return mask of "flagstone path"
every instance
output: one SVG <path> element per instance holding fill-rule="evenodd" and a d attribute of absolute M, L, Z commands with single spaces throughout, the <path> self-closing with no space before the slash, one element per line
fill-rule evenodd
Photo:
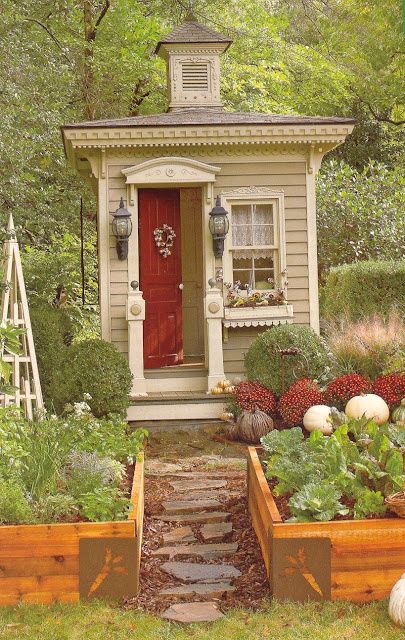
<path fill-rule="evenodd" d="M 245 471 L 240 470 L 243 460 L 236 466 L 228 465 L 226 459 L 221 467 L 202 470 L 202 466 L 194 466 L 192 459 L 181 466 L 162 462 L 162 469 L 159 475 L 159 460 L 153 459 L 150 474 L 147 469 L 146 481 L 144 541 L 141 571 L 141 595 L 126 605 L 133 606 L 143 606 L 169 620 L 181 622 L 213 621 L 223 617 L 223 611 L 232 606 L 253 606 L 268 594 L 267 581 L 257 542 L 250 524 L 246 501 Z M 221 460 L 214 460 L 217 467 L 221 464 Z"/>

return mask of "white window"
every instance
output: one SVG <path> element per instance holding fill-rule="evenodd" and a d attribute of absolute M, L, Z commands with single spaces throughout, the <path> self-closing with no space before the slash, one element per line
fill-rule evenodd
<path fill-rule="evenodd" d="M 267 290 L 283 286 L 282 273 L 285 269 L 284 209 L 283 204 L 283 193 L 264 188 L 239 189 L 223 195 L 226 207 L 230 215 L 230 230 L 226 243 L 227 252 L 224 256 L 224 281 L 235 283 L 239 281 L 242 287 L 248 286 L 254 290 Z"/>

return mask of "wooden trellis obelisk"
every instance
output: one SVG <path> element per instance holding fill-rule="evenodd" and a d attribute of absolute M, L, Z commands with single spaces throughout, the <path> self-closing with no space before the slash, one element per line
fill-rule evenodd
<path fill-rule="evenodd" d="M 21 338 L 21 353 L 17 355 L 5 352 L 2 358 L 12 366 L 11 383 L 15 389 L 8 394 L 0 394 L 0 404 L 7 406 L 13 404 L 24 409 L 26 417 L 31 420 L 34 416 L 34 409 L 43 409 L 43 400 L 34 345 L 32 330 L 20 255 L 12 216 L 10 215 L 7 231 L 8 237 L 4 244 L 3 252 L 4 286 L 2 293 L 1 316 L 2 325 L 9 323 L 25 330 Z"/>

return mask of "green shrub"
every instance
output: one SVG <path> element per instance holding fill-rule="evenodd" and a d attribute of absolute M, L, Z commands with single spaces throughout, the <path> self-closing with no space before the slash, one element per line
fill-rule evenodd
<path fill-rule="evenodd" d="M 112 344 L 99 339 L 92 339 L 83 341 L 73 345 L 66 350 L 59 370 L 55 373 L 50 388 L 50 393 L 57 412 L 61 413 L 66 405 L 81 401 L 85 394 L 89 394 L 88 403 L 93 414 L 98 417 L 110 414 L 123 412 L 128 406 L 132 377 L 127 360 Z"/>
<path fill-rule="evenodd" d="M 49 391 L 49 387 L 55 372 L 60 368 L 67 346 L 72 338 L 73 327 L 70 318 L 63 310 L 55 308 L 48 304 L 32 305 L 30 312 L 36 353 L 42 388 L 47 404 L 51 402 Z"/>
<path fill-rule="evenodd" d="M 297 379 L 305 377 L 324 382 L 330 378 L 332 361 L 324 343 L 311 328 L 295 325 L 278 325 L 263 333 L 254 340 L 245 357 L 245 364 L 247 379 L 259 382 L 272 390 L 278 396 Z M 297 349 L 297 355 L 281 355 L 280 350 Z"/>
<path fill-rule="evenodd" d="M 322 315 L 327 319 L 332 319 L 343 315 L 352 320 L 356 320 L 377 314 L 388 315 L 390 311 L 397 308 L 401 312 L 405 306 L 405 259 L 396 261 L 366 261 L 342 265 L 331 270 L 327 278 L 322 297 Z"/>
<path fill-rule="evenodd" d="M 32 522 L 34 518 L 27 498 L 24 493 L 23 487 L 15 481 L 0 480 L 0 523 L 15 524 Z"/>

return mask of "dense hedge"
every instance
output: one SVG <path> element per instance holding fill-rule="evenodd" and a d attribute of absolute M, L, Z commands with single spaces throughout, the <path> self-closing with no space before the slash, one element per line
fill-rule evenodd
<path fill-rule="evenodd" d="M 52 405 L 49 388 L 55 372 L 59 369 L 68 345 L 72 340 L 73 326 L 71 320 L 65 311 L 46 304 L 31 305 L 30 313 L 37 359 L 42 388 L 46 403 Z"/>
<path fill-rule="evenodd" d="M 405 260 L 398 261 L 363 261 L 351 264 L 342 265 L 331 269 L 323 289 L 321 311 L 324 318 L 329 319 L 342 315 L 347 315 L 350 319 L 355 320 L 375 314 L 387 314 L 394 308 L 403 309 L 405 305 Z"/>
<path fill-rule="evenodd" d="M 80 402 L 89 394 L 90 398 L 86 399 L 94 416 L 100 417 L 113 413 L 123 412 L 129 404 L 129 394 L 131 389 L 132 377 L 127 360 L 113 345 L 100 339 L 92 339 L 77 343 L 65 350 L 64 357 L 50 384 L 50 392 L 55 408 L 58 413 L 62 412 L 66 404 Z"/>

